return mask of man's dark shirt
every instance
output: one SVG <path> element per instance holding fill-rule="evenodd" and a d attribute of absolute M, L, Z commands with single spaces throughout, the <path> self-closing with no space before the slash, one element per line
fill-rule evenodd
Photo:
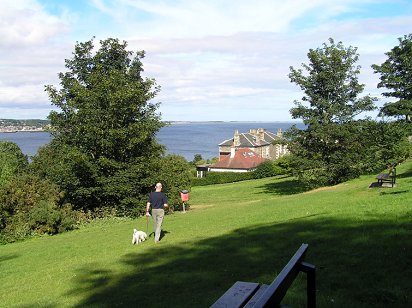
<path fill-rule="evenodd" d="M 149 195 L 149 201 L 151 205 L 152 209 L 162 209 L 164 208 L 164 204 L 168 204 L 168 200 L 166 196 L 163 192 L 151 192 Z"/>

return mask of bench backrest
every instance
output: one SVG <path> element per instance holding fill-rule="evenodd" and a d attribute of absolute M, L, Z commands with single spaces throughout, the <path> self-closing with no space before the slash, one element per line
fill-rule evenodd
<path fill-rule="evenodd" d="M 280 304 L 286 293 L 288 289 L 298 274 L 301 270 L 301 263 L 302 263 L 308 248 L 308 244 L 302 244 L 301 246 L 283 269 L 275 279 L 256 302 L 252 307 L 272 307 Z"/>
<path fill-rule="evenodd" d="M 392 163 L 388 165 L 388 169 L 389 173 L 395 172 L 396 174 L 396 169 L 397 163 Z"/>

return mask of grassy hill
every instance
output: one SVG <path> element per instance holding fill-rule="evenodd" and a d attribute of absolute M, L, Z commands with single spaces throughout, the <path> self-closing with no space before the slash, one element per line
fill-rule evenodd
<path fill-rule="evenodd" d="M 102 307 L 125 306 L 154 307 L 207 307 L 237 280 L 270 283 L 302 243 L 309 243 L 307 261 L 317 266 L 317 307 L 412 307 L 412 301 L 412 161 L 398 167 L 399 178 L 396 187 L 368 189 L 369 184 L 375 180 L 373 175 L 368 176 L 335 186 L 306 192 L 291 178 L 281 177 L 205 187 L 194 187 L 190 195 L 191 211 L 167 216 L 164 223 L 164 238 L 155 246 L 153 236 L 141 245 L 133 246 L 131 242 L 133 228 L 146 231 L 146 217 L 135 220 L 104 220 L 69 233 L 51 237 L 43 237 L 0 247 L 0 307 L 79 307 L 89 306 Z M 301 274 L 288 293 L 285 302 L 294 307 L 305 307 L 305 276 Z"/>

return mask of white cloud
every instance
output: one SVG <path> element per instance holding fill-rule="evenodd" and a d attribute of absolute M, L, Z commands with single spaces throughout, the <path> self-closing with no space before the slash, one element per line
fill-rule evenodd
<path fill-rule="evenodd" d="M 251 1 L 241 0 L 173 0 L 91 0 L 80 5 L 76 2 L 62 0 L 58 2 L 59 7 L 52 12 L 42 5 L 42 0 L 0 1 L 0 34 L 3 38 L 0 42 L 0 119 L 6 111 L 9 115 L 15 105 L 16 115 L 44 112 L 42 118 L 47 117 L 51 106 L 42 86 L 46 84 L 58 85 L 57 73 L 64 70 L 64 59 L 70 58 L 76 41 L 84 41 L 97 34 L 97 40 L 109 37 L 117 37 L 128 41 L 130 50 L 146 50 L 147 56 L 143 61 L 146 75 L 156 79 L 162 90 L 155 100 L 162 102 L 160 110 L 166 120 L 195 119 L 201 115 L 202 119 L 221 120 L 285 120 L 290 118 L 289 112 L 294 100 L 303 97 L 300 89 L 288 80 L 289 66 L 299 67 L 302 62 L 307 63 L 308 48 L 317 48 L 330 37 L 343 41 L 344 45 L 358 47 L 362 69 L 360 80 L 367 85 L 366 93 L 381 94 L 376 88 L 378 76 L 374 74 L 369 65 L 383 62 L 387 51 L 397 44 L 397 37 L 402 36 L 412 21 L 411 15 L 359 19 L 350 13 L 374 9 L 366 3 L 379 5 L 382 0 L 342 0 L 338 1 L 322 0 L 309 1 L 303 0 L 290 1 L 264 0 Z"/>
<path fill-rule="evenodd" d="M 12 1 L 1 1 L 0 6 L 0 112 L 0 117 L 12 117 L 19 118 L 23 116 L 46 118 L 51 108 L 48 98 L 44 90 L 44 84 L 57 83 L 57 73 L 62 70 L 64 63 L 64 57 L 70 54 L 67 50 L 67 43 L 61 42 L 59 36 L 66 33 L 68 26 L 64 17 L 55 16 L 48 13 L 36 0 L 14 0 Z M 12 113 L 14 109 L 14 117 Z"/>
<path fill-rule="evenodd" d="M 12 1 L 4 1 L 1 3 L 0 18 L 0 47 L 4 48 L 9 46 L 13 47 L 23 45 L 38 44 L 46 41 L 57 34 L 68 30 L 68 28 L 64 21 L 55 16 L 46 13 L 40 4 L 34 0 L 14 0 Z"/>
<path fill-rule="evenodd" d="M 258 0 L 254 1 L 240 0 L 211 0 L 207 1 L 199 0 L 164 1 L 160 0 L 93 0 L 94 6 L 103 13 L 112 16 L 118 23 L 128 19 L 128 34 L 140 37 L 176 38 L 201 37 L 215 35 L 231 35 L 243 32 L 273 32 L 277 33 L 287 30 L 292 22 L 310 12 L 312 19 L 324 19 L 349 10 L 349 4 L 362 3 L 366 1 L 342 0 L 338 1 L 322 0 L 315 0 L 311 1 L 303 0 L 286 1 L 282 0 Z M 134 13 L 139 14 L 137 18 L 128 18 Z"/>

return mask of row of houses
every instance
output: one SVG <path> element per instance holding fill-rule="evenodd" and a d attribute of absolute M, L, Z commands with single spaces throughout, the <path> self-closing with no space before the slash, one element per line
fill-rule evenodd
<path fill-rule="evenodd" d="M 214 164 L 197 166 L 197 177 L 203 177 L 207 171 L 222 172 L 246 172 L 254 170 L 259 165 L 268 160 L 275 160 L 288 153 L 287 145 L 281 142 L 283 139 L 283 134 L 281 129 L 278 129 L 277 133 L 274 133 L 262 128 L 252 129 L 246 133 L 239 133 L 238 129 L 234 133 L 233 137 L 224 141 L 219 144 L 219 161 Z"/>

